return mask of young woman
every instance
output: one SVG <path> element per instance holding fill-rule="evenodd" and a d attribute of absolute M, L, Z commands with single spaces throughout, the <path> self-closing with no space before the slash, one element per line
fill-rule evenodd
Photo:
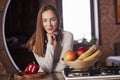
<path fill-rule="evenodd" d="M 44 71 L 42 72 L 46 72 L 48 73 L 56 71 L 59 72 L 63 70 L 66 66 L 66 65 L 62 59 L 64 53 L 68 50 L 72 50 L 73 48 L 73 34 L 67 31 L 62 30 L 61 26 L 60 21 L 59 15 L 57 11 L 54 7 L 50 5 L 46 5 L 46 6 L 41 7 L 41 9 L 40 9 L 38 14 L 36 26 L 36 30 L 32 37 L 30 39 L 27 43 L 27 48 L 28 46 L 29 50 L 33 51 L 33 53 L 40 67 L 39 72 Z"/>

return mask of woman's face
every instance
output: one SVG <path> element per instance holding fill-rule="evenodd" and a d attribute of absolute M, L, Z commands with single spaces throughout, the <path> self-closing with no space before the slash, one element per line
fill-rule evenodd
<path fill-rule="evenodd" d="M 57 18 L 52 10 L 48 10 L 44 12 L 43 11 L 42 17 L 43 27 L 47 33 L 51 33 L 55 31 L 56 31 L 58 21 Z"/>

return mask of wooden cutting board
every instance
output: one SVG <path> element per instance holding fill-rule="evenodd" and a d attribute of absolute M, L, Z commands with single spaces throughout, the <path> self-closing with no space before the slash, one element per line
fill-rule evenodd
<path fill-rule="evenodd" d="M 45 72 L 37 72 L 39 73 L 31 74 L 24 74 L 22 75 L 14 74 L 14 80 L 18 80 L 29 79 L 39 78 L 43 78 L 46 74 Z"/>

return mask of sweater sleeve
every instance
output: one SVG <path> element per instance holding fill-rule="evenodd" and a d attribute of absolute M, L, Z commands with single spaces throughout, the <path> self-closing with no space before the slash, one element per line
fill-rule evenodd
<path fill-rule="evenodd" d="M 45 57 L 38 56 L 38 55 L 34 53 L 34 55 L 37 61 L 40 66 L 40 69 L 41 67 L 43 71 L 50 73 L 52 70 L 53 66 L 54 52 L 54 46 L 48 43 L 47 45 L 47 49 L 46 52 Z"/>

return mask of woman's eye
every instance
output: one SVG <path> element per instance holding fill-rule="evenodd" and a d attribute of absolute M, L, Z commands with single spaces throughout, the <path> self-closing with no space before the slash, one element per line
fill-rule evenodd
<path fill-rule="evenodd" d="M 53 21 L 54 21 L 58 20 L 55 18 L 50 19 Z"/>

